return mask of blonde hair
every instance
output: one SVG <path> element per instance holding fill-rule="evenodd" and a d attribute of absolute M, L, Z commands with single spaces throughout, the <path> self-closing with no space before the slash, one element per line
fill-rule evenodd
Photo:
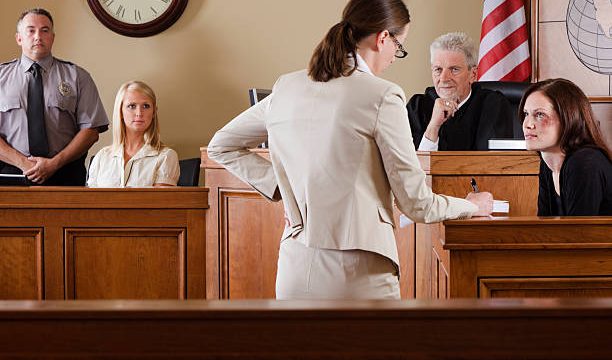
<path fill-rule="evenodd" d="M 152 88 L 145 83 L 140 81 L 128 81 L 120 86 L 115 99 L 113 114 L 113 149 L 121 148 L 125 142 L 126 132 L 122 109 L 125 94 L 129 91 L 135 91 L 146 96 L 151 100 L 153 108 L 153 118 L 150 126 L 145 132 L 144 136 L 145 144 L 149 145 L 159 151 L 165 146 L 160 139 L 160 129 L 158 116 L 156 96 Z"/>

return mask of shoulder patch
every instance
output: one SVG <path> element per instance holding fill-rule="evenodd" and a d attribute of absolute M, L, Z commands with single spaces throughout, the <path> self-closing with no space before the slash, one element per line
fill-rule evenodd
<path fill-rule="evenodd" d="M 18 59 L 17 58 L 10 61 L 1 63 L 0 62 L 0 66 L 6 65 L 17 62 Z"/>

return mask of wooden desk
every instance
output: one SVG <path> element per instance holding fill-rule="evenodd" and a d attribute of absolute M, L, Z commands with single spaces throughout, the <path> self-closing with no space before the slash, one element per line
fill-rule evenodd
<path fill-rule="evenodd" d="M 433 268 L 430 276 L 423 280 L 431 282 L 432 298 L 477 297 L 483 298 L 506 297 L 591 297 L 612 296 L 612 217 L 575 217 L 559 218 L 511 217 L 507 218 L 480 218 L 448 221 L 438 225 L 438 232 L 432 248 Z"/>
<path fill-rule="evenodd" d="M 612 341 L 612 299 L 513 299 L 497 300 L 456 299 L 444 300 L 317 302 L 268 301 L 45 301 L 0 302 L 0 358 L 39 359 L 43 358 L 218 359 L 413 359 L 417 360 L 440 359 L 503 360 L 509 359 L 540 360 L 610 359 L 610 345 Z"/>
<path fill-rule="evenodd" d="M 206 298 L 205 213 L 207 207 L 208 188 L 93 189 L 77 187 L 2 187 L 0 191 L 0 299 L 117 299 Z"/>
<path fill-rule="evenodd" d="M 211 189 L 210 210 L 207 220 L 207 261 L 219 264 L 211 268 L 219 270 L 209 274 L 208 284 L 213 284 L 214 279 L 220 279 L 212 291 L 221 298 L 238 299 L 273 298 L 279 242 L 284 226 L 282 203 L 269 202 L 218 164 L 207 157 L 206 148 L 201 148 L 202 169 L 205 185 Z M 419 160 L 427 175 L 428 184 L 433 187 L 434 192 L 463 197 L 470 191 L 470 178 L 475 177 L 482 190 L 491 191 L 497 199 L 511 200 L 511 215 L 536 215 L 539 159 L 536 153 L 524 151 L 506 152 L 418 152 Z M 429 298 L 431 293 L 430 282 L 422 280 L 431 273 L 432 254 L 431 227 L 421 224 L 401 228 L 397 225 L 395 233 L 399 251 L 401 271 L 400 284 L 402 298 Z M 268 149 L 251 150 L 264 157 L 269 157 Z M 399 224 L 400 212 L 395 209 L 395 223 Z"/>
<path fill-rule="evenodd" d="M 480 190 L 491 192 L 495 199 L 508 200 L 510 204 L 509 216 L 535 216 L 537 212 L 537 199 L 539 183 L 539 169 L 540 159 L 536 152 L 526 151 L 439 151 L 435 152 L 418 152 L 422 167 L 427 175 L 427 182 L 435 193 L 444 194 L 464 198 L 471 190 L 470 181 L 472 177 L 476 180 Z M 431 278 L 437 276 L 437 266 L 435 258 L 435 251 L 433 247 L 439 226 L 438 224 L 416 224 L 414 249 L 415 255 L 414 269 L 415 275 L 415 289 L 414 298 L 438 298 L 438 288 L 432 286 Z"/>

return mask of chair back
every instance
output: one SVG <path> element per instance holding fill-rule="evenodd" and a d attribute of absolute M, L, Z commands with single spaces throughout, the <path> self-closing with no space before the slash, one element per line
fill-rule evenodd
<path fill-rule="evenodd" d="M 200 170 L 201 158 L 191 158 L 187 159 L 179 160 L 180 175 L 177 186 L 198 186 Z"/>
<path fill-rule="evenodd" d="M 513 113 L 513 134 L 515 139 L 522 139 L 524 138 L 521 121 L 518 115 L 518 108 L 522 97 L 525 91 L 532 83 L 526 82 L 518 82 L 496 81 L 480 81 L 478 83 L 482 88 L 500 92 L 507 98 L 511 105 Z"/>
<path fill-rule="evenodd" d="M 266 97 L 271 94 L 272 91 L 269 89 L 264 89 L 252 88 L 248 90 L 249 95 L 250 105 L 252 106 L 261 101 Z"/>

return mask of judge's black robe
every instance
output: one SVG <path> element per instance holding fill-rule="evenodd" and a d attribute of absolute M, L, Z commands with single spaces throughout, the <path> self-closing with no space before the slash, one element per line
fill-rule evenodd
<path fill-rule="evenodd" d="M 488 140 L 492 138 L 513 138 L 513 125 L 514 117 L 510 103 L 500 92 L 481 88 L 478 83 L 473 83 L 472 92 L 467 102 L 460 107 L 455 114 L 442 125 L 439 132 L 438 150 L 488 150 Z M 428 87 L 424 94 L 415 94 L 407 104 L 407 108 L 414 144 L 417 150 L 431 117 L 435 100 L 439 97 L 433 87 Z"/>

